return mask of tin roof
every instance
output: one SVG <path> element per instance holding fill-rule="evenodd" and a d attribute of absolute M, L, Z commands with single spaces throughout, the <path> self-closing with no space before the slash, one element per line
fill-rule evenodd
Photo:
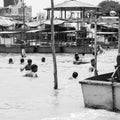
<path fill-rule="evenodd" d="M 92 5 L 91 4 L 85 3 L 75 0 L 68 0 L 66 1 L 65 1 L 61 3 L 54 6 L 54 9 L 57 10 L 63 9 L 67 10 L 71 10 L 74 9 L 74 10 L 82 8 L 96 8 L 96 9 L 100 7 Z M 52 8 L 50 7 L 46 8 L 45 9 L 45 10 L 49 10 Z"/>
<path fill-rule="evenodd" d="M 7 26 L 5 27 L 11 26 L 15 24 L 15 22 L 10 20 L 9 18 L 5 17 L 0 17 L 0 26 Z"/>

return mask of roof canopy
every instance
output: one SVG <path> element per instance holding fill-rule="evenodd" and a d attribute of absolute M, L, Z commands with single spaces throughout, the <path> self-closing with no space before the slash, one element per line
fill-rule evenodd
<path fill-rule="evenodd" d="M 0 34 L 14 34 L 21 33 L 21 31 L 0 31 Z"/>
<path fill-rule="evenodd" d="M 10 20 L 9 18 L 5 17 L 0 17 L 0 26 L 5 26 L 6 27 L 11 26 L 15 24 L 15 22 Z"/>
<path fill-rule="evenodd" d="M 65 21 L 64 20 L 54 19 L 53 22 L 54 25 L 59 25 L 64 23 Z M 49 20 L 45 20 L 47 21 L 42 22 L 47 25 L 51 25 L 51 21 Z"/>
<path fill-rule="evenodd" d="M 25 33 L 32 33 L 43 32 L 47 30 L 44 28 L 38 28 L 40 29 L 30 30 Z"/>
<path fill-rule="evenodd" d="M 60 9 L 69 10 L 79 10 L 85 8 L 92 9 L 90 8 L 95 9 L 99 8 L 100 7 L 89 4 L 85 3 L 75 0 L 67 0 L 69 1 L 65 1 L 62 3 L 58 4 L 54 6 L 54 10 L 62 10 Z M 49 8 L 45 8 L 45 10 L 51 10 L 51 7 L 47 7 Z"/>
<path fill-rule="evenodd" d="M 101 22 L 99 23 L 104 22 L 106 24 L 112 24 L 119 23 L 119 17 L 117 16 L 112 17 L 110 16 L 101 16 L 98 18 L 98 22 Z"/>
<path fill-rule="evenodd" d="M 36 27 L 40 26 L 40 23 L 37 21 L 35 21 L 33 22 L 24 23 L 29 27 Z"/>

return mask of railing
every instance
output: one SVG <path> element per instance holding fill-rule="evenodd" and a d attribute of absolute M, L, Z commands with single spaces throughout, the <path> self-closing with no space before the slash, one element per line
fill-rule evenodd
<path fill-rule="evenodd" d="M 111 77 L 111 81 L 114 82 L 115 76 L 118 71 L 118 70 L 120 66 L 116 66 L 118 67 L 116 68 L 114 73 L 113 73 Z"/>

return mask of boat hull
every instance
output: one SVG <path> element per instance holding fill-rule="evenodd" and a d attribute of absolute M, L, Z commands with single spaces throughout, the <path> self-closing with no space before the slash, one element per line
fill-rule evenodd
<path fill-rule="evenodd" d="M 0 45 L 0 53 L 20 53 L 21 51 L 20 45 Z"/>
<path fill-rule="evenodd" d="M 120 83 L 116 82 L 112 83 L 109 79 L 112 74 L 113 73 L 110 73 L 106 74 L 100 75 L 96 77 L 92 77 L 82 81 L 80 81 L 81 86 L 83 94 L 83 96 L 85 107 L 100 109 L 106 109 L 111 111 L 112 110 L 116 111 L 120 111 Z"/>
<path fill-rule="evenodd" d="M 83 54 L 81 53 L 89 54 L 93 53 L 93 49 L 91 47 L 83 45 L 84 46 L 80 45 L 82 46 L 62 46 L 62 49 L 63 53 L 74 53 L 79 52 L 77 53 Z"/>
<path fill-rule="evenodd" d="M 56 53 L 73 53 L 71 54 L 78 52 L 80 54 L 84 53 L 87 54 L 92 54 L 93 52 L 92 48 L 87 46 L 82 47 L 84 46 L 56 46 L 55 49 Z M 51 46 L 28 46 L 24 49 L 26 49 L 26 53 L 52 53 L 52 49 Z M 21 48 L 20 45 L 9 45 L 1 44 L 0 46 L 1 50 L 0 48 L 0 53 L 19 53 L 21 52 Z"/>
<path fill-rule="evenodd" d="M 0 45 L 0 53 L 21 53 L 21 46 L 19 45 Z M 25 48 L 26 52 L 27 53 L 34 53 L 34 46 L 28 46 Z"/>
<path fill-rule="evenodd" d="M 73 61 L 73 64 L 78 65 L 82 64 L 86 64 L 90 62 L 84 61 Z"/>

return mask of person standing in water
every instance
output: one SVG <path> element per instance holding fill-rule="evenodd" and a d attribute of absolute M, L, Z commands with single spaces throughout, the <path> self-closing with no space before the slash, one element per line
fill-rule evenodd
<path fill-rule="evenodd" d="M 25 42 L 21 44 L 21 57 L 23 57 L 21 58 L 26 57 L 25 44 Z"/>
<path fill-rule="evenodd" d="M 89 68 L 89 72 L 93 72 L 95 76 L 98 75 L 98 72 L 95 67 L 96 63 L 95 59 L 91 59 L 91 67 Z"/>
<path fill-rule="evenodd" d="M 115 67 L 116 73 L 115 75 L 117 76 L 117 81 L 120 82 L 120 54 L 118 54 L 116 60 L 117 63 Z"/>

